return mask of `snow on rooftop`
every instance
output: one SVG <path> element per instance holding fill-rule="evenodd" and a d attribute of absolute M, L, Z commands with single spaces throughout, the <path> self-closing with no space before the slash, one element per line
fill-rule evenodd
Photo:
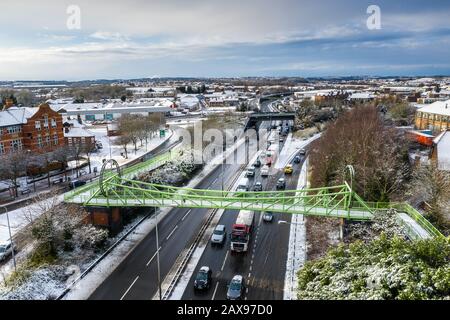
<path fill-rule="evenodd" d="M 449 100 L 443 101 L 437 101 L 431 104 L 425 106 L 419 109 L 418 111 L 428 113 L 436 114 L 441 115 L 445 115 L 450 116 L 450 98 Z"/>
<path fill-rule="evenodd" d="M 439 138 L 437 145 L 437 155 L 438 165 L 439 169 L 443 170 L 450 171 L 450 131 L 445 131 Z"/>

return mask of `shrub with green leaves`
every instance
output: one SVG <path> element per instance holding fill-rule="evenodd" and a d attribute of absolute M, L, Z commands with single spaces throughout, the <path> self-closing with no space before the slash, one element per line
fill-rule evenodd
<path fill-rule="evenodd" d="M 298 274 L 299 278 L 298 299 L 406 299 L 410 300 L 423 299 L 450 299 L 450 244 L 448 239 L 430 239 L 410 242 L 397 237 L 391 237 L 381 234 L 381 236 L 369 243 L 358 241 L 348 245 L 341 245 L 329 251 L 324 258 L 313 261 L 308 261 Z"/>

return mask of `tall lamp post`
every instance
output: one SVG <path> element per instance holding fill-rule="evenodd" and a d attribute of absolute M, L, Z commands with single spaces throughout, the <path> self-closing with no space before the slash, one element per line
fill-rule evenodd
<path fill-rule="evenodd" d="M 15 254 L 14 250 L 15 250 L 14 244 L 12 238 L 10 223 L 9 217 L 8 210 L 6 206 L 2 206 L 2 207 L 5 211 L 7 219 L 7 223 L 8 227 L 9 237 L 11 245 L 13 261 L 14 267 L 15 272 L 16 270 L 16 263 Z"/>

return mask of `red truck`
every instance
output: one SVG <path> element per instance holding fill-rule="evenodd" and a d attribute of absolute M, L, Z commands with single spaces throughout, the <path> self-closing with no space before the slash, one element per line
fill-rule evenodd
<path fill-rule="evenodd" d="M 231 252 L 245 252 L 248 250 L 248 246 L 254 222 L 254 211 L 246 210 L 241 210 L 239 213 L 235 223 L 233 224 L 231 234 Z"/>

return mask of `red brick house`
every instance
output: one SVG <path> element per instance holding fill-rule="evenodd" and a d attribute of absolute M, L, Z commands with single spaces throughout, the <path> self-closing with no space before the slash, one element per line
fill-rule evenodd
<path fill-rule="evenodd" d="M 7 99 L 6 104 L 0 112 L 0 155 L 13 151 L 25 150 L 33 152 L 48 152 L 65 145 L 62 122 L 62 116 L 58 113 L 50 108 L 48 104 L 41 104 L 40 106 L 33 108 L 13 106 L 12 101 Z"/>

